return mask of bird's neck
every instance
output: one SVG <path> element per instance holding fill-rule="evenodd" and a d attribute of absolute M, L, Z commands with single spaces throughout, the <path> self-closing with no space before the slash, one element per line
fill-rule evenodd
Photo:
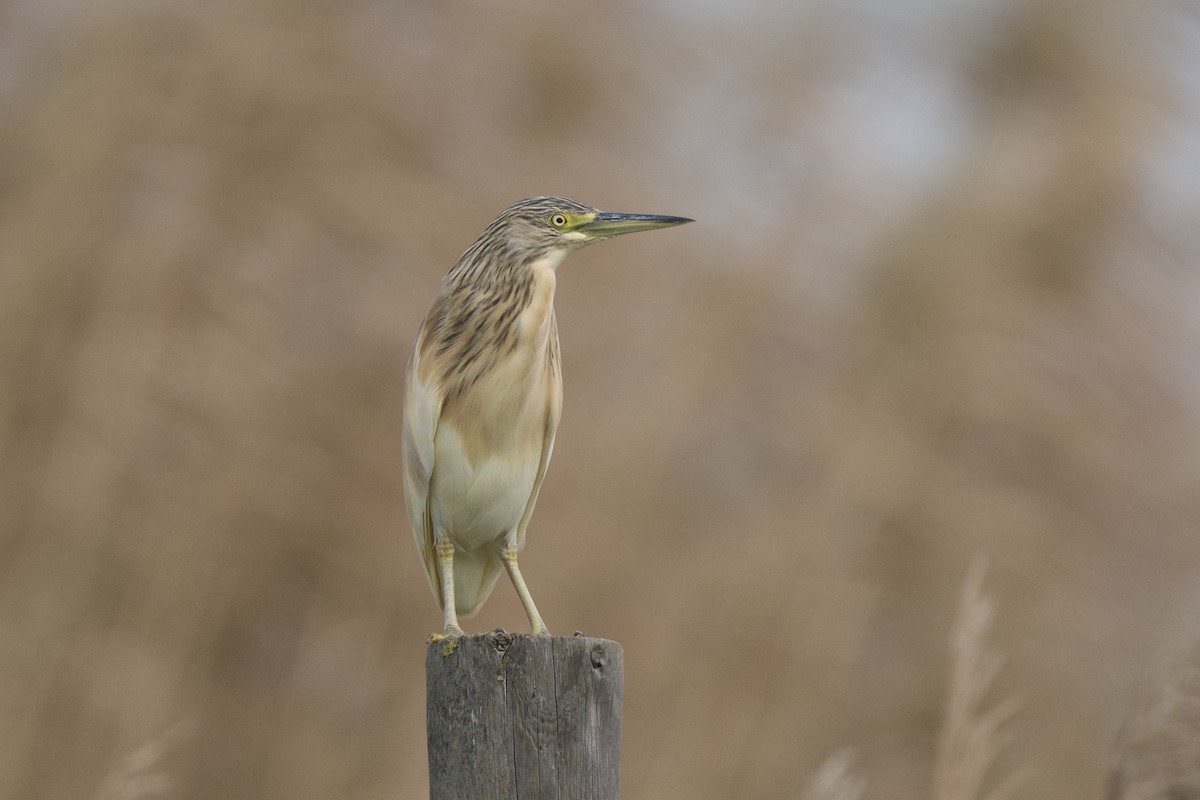
<path fill-rule="evenodd" d="M 468 264 L 454 271 L 448 278 L 444 293 L 426 323 L 425 344 L 447 371 L 447 400 L 459 396 L 492 370 L 514 358 L 532 375 L 544 368 L 557 369 L 557 336 L 553 305 L 556 282 L 556 268 L 566 255 L 566 251 L 551 251 L 512 266 L 507 274 L 472 269 Z"/>
<path fill-rule="evenodd" d="M 556 286 L 556 267 L 563 260 L 563 255 L 555 255 L 556 250 L 534 261 L 528 266 L 531 277 L 531 290 L 528 304 L 520 313 L 518 322 L 521 337 L 528 345 L 538 348 L 544 348 L 554 327 L 554 317 L 553 303 Z"/>
<path fill-rule="evenodd" d="M 538 272 L 542 270 L 547 270 L 553 274 L 568 254 L 569 250 L 562 248 L 556 248 L 531 260 L 527 267 L 536 274 Z"/>

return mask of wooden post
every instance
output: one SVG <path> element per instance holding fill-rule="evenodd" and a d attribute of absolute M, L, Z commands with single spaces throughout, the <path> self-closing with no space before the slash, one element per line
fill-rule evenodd
<path fill-rule="evenodd" d="M 616 800 L 619 795 L 620 730 L 622 715 L 623 652 L 618 642 L 588 637 L 538 637 L 498 632 L 430 642 L 427 651 L 427 728 L 431 800 L 493 800 L 511 798 L 538 800 Z"/>

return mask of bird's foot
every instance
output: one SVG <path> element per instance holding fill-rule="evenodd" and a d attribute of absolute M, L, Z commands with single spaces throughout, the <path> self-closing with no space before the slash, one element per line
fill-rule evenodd
<path fill-rule="evenodd" d="M 441 643 L 441 654 L 443 658 L 447 658 L 453 654 L 457 649 L 461 638 L 465 635 L 463 631 L 456 626 L 448 627 L 441 633 L 434 633 L 430 635 L 428 642 L 429 645 Z"/>
<path fill-rule="evenodd" d="M 432 643 L 450 639 L 456 639 L 465 636 L 464 630 L 457 626 L 448 626 L 441 632 L 435 632 L 429 635 L 428 643 Z"/>

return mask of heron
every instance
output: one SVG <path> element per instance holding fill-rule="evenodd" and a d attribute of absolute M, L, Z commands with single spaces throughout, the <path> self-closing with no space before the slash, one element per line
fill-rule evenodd
<path fill-rule="evenodd" d="M 693 221 L 685 217 L 605 212 L 564 197 L 542 196 L 519 201 L 500 214 L 453 265 L 420 328 L 407 369 L 402 451 L 406 506 L 428 583 L 443 612 L 443 637 L 463 636 L 458 620 L 475 614 L 491 593 L 502 569 L 506 571 L 522 604 L 534 635 L 550 635 L 518 567 L 518 558 L 551 456 L 562 407 L 560 346 L 553 303 L 557 268 L 570 253 L 594 242 L 629 233 L 669 227 Z"/>

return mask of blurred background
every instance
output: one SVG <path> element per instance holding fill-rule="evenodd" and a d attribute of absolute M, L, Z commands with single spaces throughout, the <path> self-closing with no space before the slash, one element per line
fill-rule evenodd
<path fill-rule="evenodd" d="M 441 624 L 404 517 L 399 451 L 404 366 L 418 325 L 451 264 L 504 206 L 531 194 L 563 194 L 608 210 L 689 215 L 696 224 L 585 249 L 562 267 L 557 298 L 567 396 L 557 447 L 521 565 L 551 629 L 617 639 L 626 647 L 623 794 L 630 798 L 799 798 L 829 754 L 852 747 L 868 800 L 927 797 L 950 678 L 950 633 L 968 564 L 982 556 L 996 616 L 986 638 L 1005 658 L 988 700 L 1019 699 L 994 774 L 1024 774 L 1015 797 L 1102 798 L 1122 722 L 1200 626 L 1200 6 L 1187 0 L 889 0 L 581 2 L 166 2 L 5 0 L 0 14 L 0 798 L 420 798 L 426 793 L 423 642 Z M 525 629 L 516 594 L 503 582 L 468 630 Z"/>

